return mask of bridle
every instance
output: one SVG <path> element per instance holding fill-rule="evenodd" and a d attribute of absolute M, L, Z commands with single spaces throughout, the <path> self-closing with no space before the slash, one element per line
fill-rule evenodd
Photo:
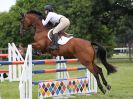
<path fill-rule="evenodd" d="M 21 14 L 21 18 L 20 31 L 21 36 L 25 35 L 24 34 L 24 31 L 25 33 L 27 29 L 23 27 L 26 27 L 24 26 L 25 22 L 24 24 L 25 20 L 24 20 L 26 16 L 26 12 L 25 14 Z M 34 22 L 30 27 L 33 27 L 34 29 L 35 25 Z M 44 30 L 39 30 L 37 31 L 36 32 L 36 33 L 41 32 Z"/>
<path fill-rule="evenodd" d="M 23 28 L 24 26 L 24 19 L 26 15 L 27 14 L 23 14 L 22 12 L 20 19 L 21 23 L 20 24 L 20 33 L 22 38 L 23 36 L 25 31 L 27 31 Z"/>

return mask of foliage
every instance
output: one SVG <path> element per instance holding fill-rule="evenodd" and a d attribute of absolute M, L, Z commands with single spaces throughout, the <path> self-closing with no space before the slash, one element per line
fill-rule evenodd
<path fill-rule="evenodd" d="M 10 11 L 8 12 L 4 12 L 0 13 L 0 41 L 1 47 L 6 47 L 8 42 L 14 42 L 17 44 L 21 42 L 25 45 L 26 45 L 32 42 L 33 40 L 34 31 L 31 29 L 32 30 L 26 32 L 26 34 L 22 39 L 19 33 L 19 27 L 20 22 L 19 17 L 20 17 L 20 13 L 24 13 L 31 9 L 33 9 L 43 13 L 43 11 L 44 5 L 48 4 L 52 4 L 53 5 L 56 12 L 61 14 L 69 18 L 71 22 L 71 26 L 69 28 L 67 32 L 74 34 L 75 37 L 79 37 L 94 42 L 98 42 L 105 46 L 109 52 L 110 54 L 116 43 L 115 41 L 120 41 L 119 36 L 117 36 L 122 34 L 120 32 L 126 33 L 124 34 L 127 35 L 132 34 L 132 22 L 129 21 L 132 20 L 132 16 L 130 12 L 130 17 L 126 12 L 126 15 L 121 14 L 127 10 L 127 8 L 125 11 L 125 7 L 128 8 L 128 11 L 131 12 L 132 6 L 132 2 L 127 2 L 132 0 L 123 0 L 123 2 L 120 0 L 38 0 L 40 1 L 34 0 L 17 0 L 15 5 L 11 7 Z"/>

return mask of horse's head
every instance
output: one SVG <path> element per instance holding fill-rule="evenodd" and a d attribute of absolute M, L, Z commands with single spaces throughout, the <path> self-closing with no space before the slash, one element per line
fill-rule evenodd
<path fill-rule="evenodd" d="M 21 18 L 20 25 L 20 34 L 23 35 L 28 28 L 32 25 L 30 18 L 27 14 L 28 13 L 22 13 L 21 16 L 20 20 Z"/>
<path fill-rule="evenodd" d="M 41 22 L 43 18 L 42 14 L 39 12 L 31 10 L 32 11 L 29 11 L 26 13 L 21 14 L 20 20 L 21 18 L 20 27 L 20 34 L 23 35 L 26 30 L 30 27 L 32 27 L 30 26 L 37 27 L 35 26 L 41 24 L 40 26 L 44 26 L 42 24 Z"/>

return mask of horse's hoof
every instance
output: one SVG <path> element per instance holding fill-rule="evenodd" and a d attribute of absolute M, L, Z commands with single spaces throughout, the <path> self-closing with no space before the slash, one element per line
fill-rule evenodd
<path fill-rule="evenodd" d="M 106 94 L 106 90 L 104 89 L 101 90 L 103 94 Z"/>
<path fill-rule="evenodd" d="M 111 90 L 111 86 L 109 85 L 108 85 L 105 87 L 109 90 Z"/>
<path fill-rule="evenodd" d="M 33 49 L 32 54 L 34 55 L 41 56 L 42 54 L 41 50 Z"/>

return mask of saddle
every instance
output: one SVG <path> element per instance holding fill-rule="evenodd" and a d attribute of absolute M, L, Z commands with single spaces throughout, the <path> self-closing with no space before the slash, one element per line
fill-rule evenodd
<path fill-rule="evenodd" d="M 61 38 L 63 36 L 67 38 L 73 37 L 73 34 L 69 34 L 62 31 L 61 30 L 58 34 L 59 38 Z M 49 36 L 52 41 L 53 30 L 52 28 L 49 32 L 50 32 L 49 35 Z"/>
<path fill-rule="evenodd" d="M 51 33 L 48 33 L 51 40 L 52 40 L 53 30 L 53 28 L 58 25 L 57 23 L 54 27 L 53 25 L 51 22 L 47 22 L 49 23 L 45 26 L 49 29 L 50 29 L 49 32 Z M 59 39 L 62 35 L 63 36 L 68 38 L 73 36 L 73 34 L 69 34 L 64 32 L 65 31 L 61 31 L 58 33 Z"/>
<path fill-rule="evenodd" d="M 58 33 L 58 42 L 56 42 L 60 45 L 63 45 L 67 43 L 69 40 L 73 38 L 73 35 L 69 34 L 66 33 L 61 31 L 61 32 Z M 48 37 L 52 42 L 53 30 L 54 29 L 52 29 L 51 30 L 50 29 L 48 33 Z"/>

